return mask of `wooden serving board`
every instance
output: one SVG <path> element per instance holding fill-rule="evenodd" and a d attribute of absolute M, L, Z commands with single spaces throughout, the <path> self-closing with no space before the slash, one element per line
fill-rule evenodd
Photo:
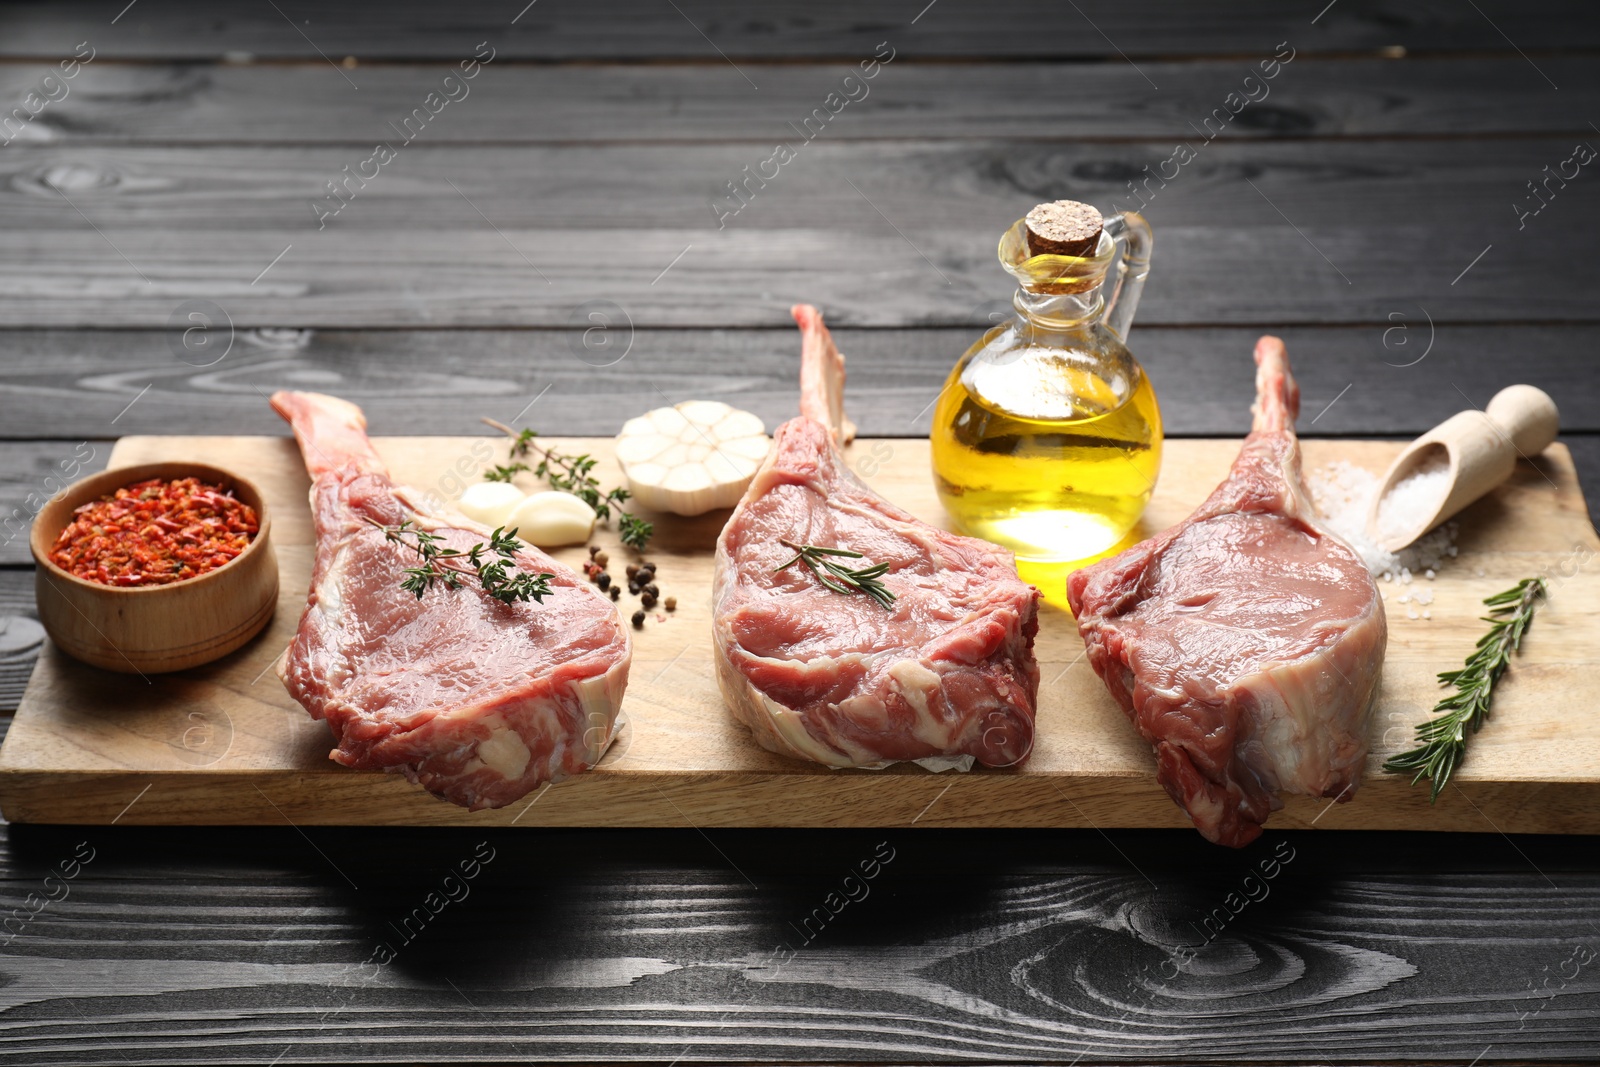
<path fill-rule="evenodd" d="M 12 821 L 53 823 L 710 826 L 1181 827 L 1188 821 L 1154 780 L 1152 755 L 1088 667 L 1070 614 L 1047 603 L 1036 643 L 1042 678 L 1035 751 L 1020 769 L 936 774 L 908 765 L 881 771 L 832 771 L 768 754 L 729 716 L 714 680 L 710 642 L 711 549 L 727 513 L 659 521 L 652 550 L 663 595 L 677 596 L 676 613 L 653 612 L 636 645 L 621 734 L 598 768 L 497 811 L 472 813 L 432 797 L 398 776 L 348 770 L 329 761 L 329 732 L 289 698 L 270 669 L 295 630 L 308 586 L 312 547 L 307 477 L 290 439 L 265 437 L 130 437 L 115 446 L 111 465 L 198 457 L 254 478 L 273 508 L 282 590 L 276 618 L 260 638 L 216 664 L 147 680 L 85 667 L 46 646 L 0 754 L 0 810 Z M 1459 554 L 1432 582 L 1431 619 L 1409 619 L 1397 585 L 1384 585 L 1391 631 L 1366 779 L 1351 803 L 1292 797 L 1272 827 L 1600 832 L 1600 729 L 1591 694 L 1600 669 L 1600 542 L 1589 520 L 1568 451 L 1558 444 L 1460 517 Z M 1551 593 L 1496 697 L 1492 720 L 1472 744 L 1454 787 L 1430 808 L 1425 789 L 1378 770 L 1383 758 L 1410 745 L 1412 729 L 1438 698 L 1435 673 L 1459 664 L 1482 632 L 1480 599 L 1536 572 L 1551 575 Z M 1220 481 L 1238 450 L 1236 440 L 1171 440 L 1140 537 L 1180 520 Z M 481 438 L 378 438 L 377 442 L 397 479 L 451 498 L 501 452 Z M 945 521 L 930 480 L 926 440 L 859 440 L 848 455 L 859 474 L 885 496 L 931 522 Z M 1305 441 L 1307 470 L 1341 458 L 1378 473 L 1398 451 L 1400 442 Z M 605 457 L 597 472 L 606 485 L 617 480 L 606 439 L 563 442 Z M 630 555 L 602 530 L 615 574 Z M 556 555 L 575 566 L 587 553 L 574 547 Z M 1047 594 L 1061 601 L 1060 575 L 1049 579 Z"/>

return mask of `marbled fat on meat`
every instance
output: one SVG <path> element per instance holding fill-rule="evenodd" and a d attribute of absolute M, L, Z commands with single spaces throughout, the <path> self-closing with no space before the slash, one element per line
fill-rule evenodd
<path fill-rule="evenodd" d="M 843 361 L 816 309 L 802 305 L 793 310 L 803 334 L 801 415 L 778 428 L 772 451 L 720 536 L 716 557 L 714 643 L 719 682 L 732 712 L 768 750 L 837 767 L 878 767 L 900 760 L 971 756 L 984 765 L 1010 766 L 1026 758 L 1032 747 L 1039 670 L 1033 654 L 1039 593 L 1017 577 L 1010 553 L 996 546 L 931 527 L 875 494 L 851 474 L 836 446 L 853 434 L 842 410 Z M 890 565 L 881 582 L 896 597 L 890 610 L 864 594 L 841 594 L 826 588 L 802 564 L 776 569 L 795 553 L 779 541 L 855 549 L 870 563 Z"/>
<path fill-rule="evenodd" d="M 521 571 L 550 573 L 551 593 L 540 602 L 498 602 L 470 579 L 454 590 L 438 584 L 421 599 L 401 587 L 405 568 L 418 565 L 416 553 L 388 541 L 380 528 L 409 520 L 462 551 L 488 539 L 489 531 L 466 520 L 429 515 L 406 488 L 394 484 L 366 436 L 364 416 L 355 405 L 321 394 L 281 392 L 272 396 L 273 407 L 292 423 L 313 481 L 311 499 L 317 544 L 311 591 L 297 634 L 278 666 L 283 684 L 314 718 L 328 721 L 336 743 L 330 758 L 349 767 L 399 772 L 440 797 L 474 810 L 508 805 L 540 785 L 588 769 L 601 757 L 612 735 L 631 660 L 631 641 L 612 604 L 578 576 L 533 547 L 523 546 L 513 561 Z"/>
<path fill-rule="evenodd" d="M 1158 780 L 1210 841 L 1239 847 L 1255 839 L 1285 791 L 1348 801 L 1358 785 L 1367 753 L 1369 720 L 1386 644 L 1386 621 L 1377 587 L 1356 553 L 1320 524 L 1304 489 L 1293 422 L 1299 397 L 1280 339 L 1263 336 L 1256 349 L 1258 397 L 1253 428 L 1227 479 L 1186 522 L 1068 578 L 1068 593 L 1091 664 L 1156 753 Z"/>

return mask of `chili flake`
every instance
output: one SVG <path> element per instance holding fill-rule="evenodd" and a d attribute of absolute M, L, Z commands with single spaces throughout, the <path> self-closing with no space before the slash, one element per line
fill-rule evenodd
<path fill-rule="evenodd" d="M 192 578 L 221 566 L 240 555 L 260 529 L 257 513 L 222 487 L 192 477 L 173 480 L 148 479 L 117 490 L 114 495 L 79 506 L 52 548 L 51 561 L 75 576 L 103 584 L 124 587 L 168 584 Z"/>

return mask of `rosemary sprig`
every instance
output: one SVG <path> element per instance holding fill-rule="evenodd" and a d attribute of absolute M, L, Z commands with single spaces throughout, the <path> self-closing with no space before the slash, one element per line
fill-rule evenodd
<path fill-rule="evenodd" d="M 481 541 L 465 551 L 441 547 L 442 536 L 417 528 L 409 518 L 396 526 L 386 526 L 369 519 L 368 523 L 383 531 L 386 540 L 412 550 L 422 558 L 421 566 L 406 569 L 402 587 L 420 600 L 439 583 L 452 590 L 461 588 L 466 577 L 475 577 L 486 594 L 507 604 L 530 600 L 540 603 L 550 592 L 551 573 L 508 572 L 507 565 L 519 548 L 514 529 L 508 532 L 502 527 L 494 529 L 487 547 Z"/>
<path fill-rule="evenodd" d="M 485 416 L 482 421 L 512 438 L 508 453 L 510 459 L 538 457 L 538 463 L 530 469 L 536 476 L 545 479 L 552 488 L 573 494 L 589 505 L 600 522 L 608 521 L 614 507 L 617 513 L 620 539 L 632 548 L 642 551 L 653 535 L 653 524 L 629 513 L 620 506 L 632 496 L 628 490 L 619 487 L 603 492 L 592 471 L 599 461 L 587 453 L 569 457 L 553 448 L 542 448 L 533 442 L 538 432 L 527 428 L 517 430 Z M 529 465 L 519 462 L 507 467 L 498 466 L 484 477 L 488 480 L 508 480 L 519 470 L 530 470 Z"/>
<path fill-rule="evenodd" d="M 780 538 L 779 543 L 795 551 L 795 555 L 773 570 L 775 574 L 799 561 L 814 573 L 824 586 L 836 592 L 846 594 L 861 592 L 870 596 L 886 609 L 891 609 L 896 598 L 878 579 L 890 570 L 888 563 L 872 564 L 856 569 L 848 568 L 831 557 L 862 559 L 864 554 L 851 550 L 811 545 L 802 545 Z"/>
<path fill-rule="evenodd" d="M 1432 781 L 1430 803 L 1435 802 L 1464 756 L 1468 729 L 1475 734 L 1488 718 L 1493 688 L 1505 670 L 1532 619 L 1535 605 L 1548 592 L 1544 578 L 1526 578 L 1514 587 L 1483 600 L 1491 612 L 1482 620 L 1491 624 L 1488 632 L 1481 638 L 1461 669 L 1439 673 L 1439 683 L 1454 686 L 1456 691 L 1440 700 L 1433 710 L 1434 716 L 1416 727 L 1418 747 L 1387 759 L 1382 768 L 1392 773 L 1414 771 L 1413 785 L 1425 777 Z"/>

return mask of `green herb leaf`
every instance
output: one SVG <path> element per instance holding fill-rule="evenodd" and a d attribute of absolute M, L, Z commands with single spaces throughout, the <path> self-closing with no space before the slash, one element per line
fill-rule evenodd
<path fill-rule="evenodd" d="M 614 488 L 603 493 L 598 481 L 592 473 L 599 460 L 587 453 L 574 456 L 564 455 L 552 447 L 544 449 L 533 443 L 538 434 L 532 429 L 515 430 L 493 419 L 483 418 L 485 423 L 507 434 L 512 440 L 509 457 L 539 455 L 539 462 L 530 469 L 535 476 L 544 480 L 554 489 L 570 493 L 581 499 L 594 511 L 599 522 L 608 522 L 615 507 L 619 520 L 619 530 L 623 543 L 642 551 L 653 535 L 653 524 L 625 512 L 620 506 L 632 496 L 626 488 Z M 506 467 L 496 466 L 485 478 L 492 481 L 509 481 L 518 470 L 529 470 L 528 465 L 519 463 Z"/>
<path fill-rule="evenodd" d="M 509 465 L 496 465 L 488 472 L 484 474 L 484 481 L 511 483 L 516 473 L 531 470 L 526 463 L 517 462 Z"/>
<path fill-rule="evenodd" d="M 1438 701 L 1432 717 L 1415 728 L 1418 747 L 1389 758 L 1382 768 L 1392 773 L 1414 772 L 1413 785 L 1425 778 L 1432 780 L 1430 802 L 1434 803 L 1465 755 L 1468 732 L 1477 733 L 1488 717 L 1494 687 L 1505 670 L 1532 620 L 1536 603 L 1548 593 L 1544 578 L 1523 579 L 1514 587 L 1483 600 L 1491 613 L 1482 619 L 1491 625 L 1461 669 L 1439 673 L 1439 683 L 1455 687 L 1455 691 Z"/>
<path fill-rule="evenodd" d="M 536 431 L 525 428 L 515 434 L 508 453 L 508 458 L 514 458 L 528 455 L 532 441 L 537 435 Z"/>
<path fill-rule="evenodd" d="M 891 610 L 896 597 L 878 580 L 889 571 L 889 563 L 870 564 L 861 568 L 851 569 L 828 557 L 863 558 L 862 553 L 851 550 L 831 547 L 797 544 L 780 538 L 779 543 L 795 551 L 794 555 L 774 569 L 774 574 L 798 562 L 805 565 L 827 589 L 844 594 L 859 592 L 869 595 L 887 610 Z"/>
<path fill-rule="evenodd" d="M 653 536 L 653 524 L 629 513 L 619 511 L 619 528 L 620 538 L 623 543 L 641 551 Z"/>
<path fill-rule="evenodd" d="M 382 531 L 387 541 L 409 549 L 422 558 L 421 566 L 405 569 L 401 587 L 420 599 L 440 584 L 452 590 L 461 588 L 466 577 L 475 578 L 486 594 L 507 604 L 530 600 L 540 603 L 552 591 L 549 582 L 553 575 L 547 572 L 537 574 L 508 570 L 507 562 L 513 560 L 519 545 L 515 538 L 516 529 L 506 532 L 503 527 L 493 531 L 487 547 L 481 541 L 465 551 L 440 547 L 443 537 L 420 529 L 409 518 L 396 526 L 385 526 L 368 518 L 367 522 Z M 484 559 L 485 551 L 494 553 L 496 559 Z"/>

